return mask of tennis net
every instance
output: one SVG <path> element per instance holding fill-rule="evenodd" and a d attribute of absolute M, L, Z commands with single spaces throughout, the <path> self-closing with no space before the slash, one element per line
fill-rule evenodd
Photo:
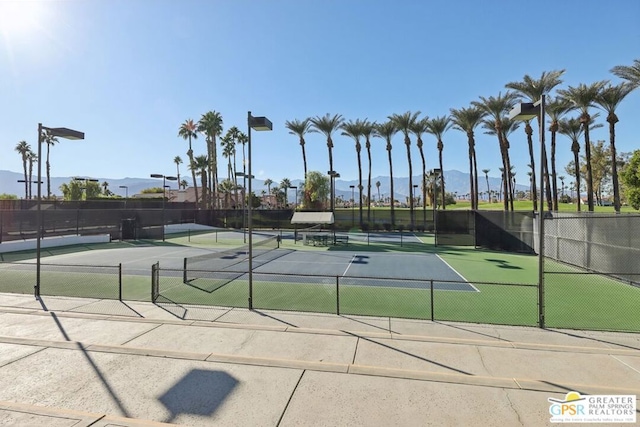
<path fill-rule="evenodd" d="M 219 252 L 184 258 L 183 277 L 184 282 L 188 283 L 199 278 L 207 277 L 209 272 L 216 271 L 227 270 L 234 266 L 247 260 L 249 256 L 249 244 L 239 247 Z M 252 252 L 254 257 L 262 256 L 279 248 L 279 236 L 273 236 L 265 239 L 254 242 Z"/>

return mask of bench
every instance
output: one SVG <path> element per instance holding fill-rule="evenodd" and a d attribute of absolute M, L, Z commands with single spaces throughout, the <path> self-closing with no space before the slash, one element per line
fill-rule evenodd
<path fill-rule="evenodd" d="M 344 235 L 340 236 L 341 235 L 338 235 L 334 236 L 334 243 L 335 245 L 342 244 L 348 244 L 348 236 Z"/>

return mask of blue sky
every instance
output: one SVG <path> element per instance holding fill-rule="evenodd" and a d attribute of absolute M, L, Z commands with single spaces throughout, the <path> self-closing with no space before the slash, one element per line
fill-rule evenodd
<path fill-rule="evenodd" d="M 463 0 L 436 1 L 320 0 L 48 0 L 0 0 L 0 169 L 22 172 L 22 162 L 14 147 L 23 138 L 35 148 L 38 121 L 49 127 L 65 126 L 86 132 L 85 142 L 63 140 L 51 150 L 52 175 L 106 178 L 145 177 L 152 173 L 175 174 L 174 156 L 180 155 L 185 162 L 180 172 L 187 177 L 187 143 L 176 136 L 180 124 L 189 118 L 197 119 L 211 109 L 222 113 L 225 130 L 234 125 L 246 131 L 246 112 L 267 116 L 274 124 L 273 132 L 253 133 L 253 172 L 259 179 L 303 178 L 302 156 L 298 140 L 284 129 L 285 120 L 340 112 L 347 119 L 365 118 L 382 122 L 389 114 L 415 110 L 432 117 L 464 106 L 481 96 L 497 95 L 507 82 L 520 80 L 526 73 L 538 78 L 542 71 L 566 68 L 563 87 L 605 79 L 620 81 L 608 72 L 614 65 L 630 65 L 640 54 L 640 3 L 636 0 L 491 1 Z M 640 149 L 640 89 L 624 100 L 618 112 L 617 141 L 619 151 Z M 468 170 L 466 135 L 453 129 L 445 135 L 444 169 Z M 353 141 L 335 134 L 334 167 L 346 181 L 358 177 Z M 499 177 L 500 157 L 496 138 L 477 132 L 478 166 Z M 309 134 L 306 145 L 309 170 L 328 171 L 328 156 L 325 138 L 319 134 Z M 511 154 L 518 182 L 526 184 L 527 149 L 523 129 L 511 136 Z M 382 140 L 373 140 L 373 176 L 389 174 L 387 156 Z M 406 149 L 399 134 L 393 141 L 394 176 L 407 176 Z M 567 138 L 558 137 L 558 164 L 561 170 L 572 157 Z M 432 135 L 424 136 L 428 168 L 437 166 L 436 140 Z M 419 153 L 413 140 L 413 173 L 421 168 Z M 195 154 L 206 154 L 203 138 L 193 142 Z M 593 140 L 609 138 L 605 127 L 592 135 Z M 226 176 L 224 163 L 219 175 Z"/>

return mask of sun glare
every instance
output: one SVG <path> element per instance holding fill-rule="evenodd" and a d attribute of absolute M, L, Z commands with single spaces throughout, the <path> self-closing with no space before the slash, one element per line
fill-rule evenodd
<path fill-rule="evenodd" d="M 42 12 L 42 2 L 34 0 L 0 0 L 0 33 L 7 38 L 15 38 L 33 32 L 40 24 Z"/>

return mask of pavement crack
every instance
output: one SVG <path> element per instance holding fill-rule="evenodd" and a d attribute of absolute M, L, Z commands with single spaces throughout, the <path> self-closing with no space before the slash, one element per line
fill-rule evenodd
<path fill-rule="evenodd" d="M 519 412 L 514 405 L 510 398 L 509 394 L 505 389 L 505 393 L 508 403 L 509 401 L 509 405 L 513 411 L 516 415 L 518 420 L 519 425 L 523 426 L 525 425 L 522 420 Z"/>
<path fill-rule="evenodd" d="M 478 354 L 481 361 L 482 365 L 484 369 L 487 374 L 491 374 L 490 371 L 486 365 L 482 354 L 479 346 L 474 346 Z"/>

